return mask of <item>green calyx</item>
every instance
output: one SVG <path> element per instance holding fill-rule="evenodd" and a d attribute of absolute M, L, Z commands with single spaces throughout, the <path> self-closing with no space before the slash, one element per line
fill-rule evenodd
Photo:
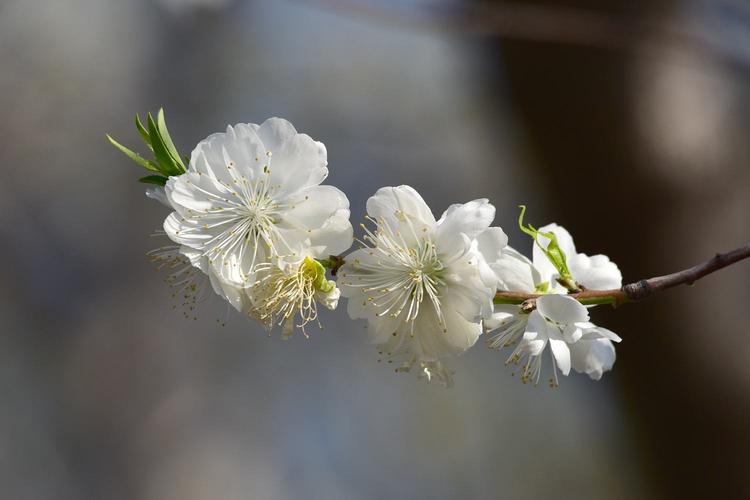
<path fill-rule="evenodd" d="M 556 235 L 552 232 L 542 232 L 537 230 L 530 224 L 524 225 L 523 221 L 526 209 L 526 205 L 518 205 L 521 210 L 518 221 L 521 231 L 531 236 L 558 272 L 559 275 L 558 282 L 571 292 L 578 292 L 580 289 L 573 278 L 571 273 L 567 265 L 567 261 L 565 253 L 559 246 Z M 545 248 L 539 241 L 539 236 L 546 238 L 550 241 Z"/>
<path fill-rule="evenodd" d="M 326 279 L 325 268 L 321 263 L 316 260 L 306 256 L 301 265 L 300 269 L 304 276 L 313 280 L 313 285 L 315 289 L 323 293 L 329 293 L 335 289 L 335 282 Z"/>
<path fill-rule="evenodd" d="M 139 116 L 135 116 L 135 125 L 144 142 L 153 154 L 154 159 L 147 159 L 116 141 L 109 134 L 107 137 L 111 144 L 140 166 L 152 172 L 152 174 L 139 179 L 139 182 L 164 186 L 170 176 L 177 176 L 186 172 L 186 167 L 171 138 L 166 125 L 163 109 L 159 109 L 155 121 L 150 111 L 146 117 L 146 125 L 144 126 Z"/>

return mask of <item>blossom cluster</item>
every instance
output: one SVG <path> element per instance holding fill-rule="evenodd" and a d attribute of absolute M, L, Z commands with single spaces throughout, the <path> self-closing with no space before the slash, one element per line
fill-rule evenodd
<path fill-rule="evenodd" d="M 170 244 L 148 253 L 153 262 L 170 270 L 166 279 L 191 317 L 199 303 L 215 292 L 237 310 L 263 324 L 269 331 L 279 326 L 285 339 L 298 330 L 307 337 L 307 325 L 318 322 L 318 305 L 335 310 L 341 296 L 346 298 L 349 317 L 366 321 L 368 334 L 380 353 L 399 372 L 410 372 L 451 385 L 452 373 L 443 361 L 472 347 L 483 333 L 490 348 L 509 348 L 506 363 L 516 367 L 523 383 L 539 384 L 545 351 L 550 361 L 549 386 L 558 386 L 558 372 L 568 376 L 571 369 L 597 380 L 614 365 L 616 334 L 589 321 L 589 309 L 569 294 L 582 289 L 613 289 L 622 287 L 621 271 L 606 256 L 578 253 L 570 233 L 553 223 L 539 229 L 520 225 L 533 239 L 531 261 L 508 244 L 508 238 L 502 228 L 492 225 L 496 208 L 484 198 L 450 206 L 438 219 L 412 186 L 381 187 L 366 202 L 367 215 L 358 249 L 348 252 L 354 243 L 348 199 L 338 188 L 322 184 L 328 175 L 326 147 L 298 131 L 286 120 L 272 117 L 261 124 L 237 124 L 200 142 L 184 162 L 171 142 L 161 111 L 155 120 L 148 114 L 147 128 L 136 120 L 139 131 L 156 158 L 148 161 L 110 138 L 113 144 L 153 174 L 140 180 L 152 184 L 145 194 L 170 208 L 162 229 Z M 533 302 L 509 304 L 497 299 L 498 292 L 517 292 L 533 295 Z"/>

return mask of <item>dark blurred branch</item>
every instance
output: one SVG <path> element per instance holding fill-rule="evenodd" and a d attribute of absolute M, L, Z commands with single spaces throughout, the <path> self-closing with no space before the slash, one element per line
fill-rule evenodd
<path fill-rule="evenodd" d="M 750 257 L 750 242 L 748 244 L 726 253 L 718 253 L 711 259 L 687 269 L 667 275 L 642 280 L 624 286 L 620 289 L 608 290 L 588 290 L 568 295 L 585 305 L 600 304 L 610 304 L 617 306 L 624 303 L 642 300 L 658 292 L 681 285 L 690 285 L 705 276 L 737 262 Z M 535 308 L 535 300 L 542 295 L 536 294 L 527 294 L 515 292 L 498 292 L 495 297 L 495 303 L 504 304 L 521 304 L 524 309 L 529 311 Z"/>
<path fill-rule="evenodd" d="M 731 51 L 704 33 L 683 25 L 660 22 L 643 17 L 619 15 L 597 10 L 566 6 L 537 5 L 518 2 L 468 2 L 458 5 L 385 5 L 359 0 L 296 0 L 297 2 L 389 25 L 409 28 L 438 29 L 463 34 L 566 44 L 598 48 L 641 51 L 648 55 L 669 50 L 687 51 L 692 54 L 705 55 L 745 69 L 750 68 L 750 55 Z"/>

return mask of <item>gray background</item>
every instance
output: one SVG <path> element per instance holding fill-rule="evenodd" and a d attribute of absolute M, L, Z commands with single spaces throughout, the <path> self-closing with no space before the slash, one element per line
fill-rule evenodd
<path fill-rule="evenodd" d="M 572 23 L 573 43 L 539 12 L 520 23 L 502 24 L 504 4 L 469 2 L 331 2 L 180 0 L 6 0 L 0 3 L 0 169 L 0 497 L 12 499 L 195 499 L 558 498 L 562 499 L 737 498 L 750 493 L 746 476 L 750 396 L 749 265 L 745 263 L 686 288 L 619 310 L 597 308 L 593 318 L 623 336 L 615 371 L 596 384 L 583 376 L 568 377 L 557 390 L 523 387 L 502 364 L 505 357 L 480 345 L 453 361 L 457 385 L 451 390 L 398 375 L 379 363 L 360 323 L 350 321 L 343 310 L 324 314 L 325 330 L 284 342 L 212 300 L 201 309 L 198 321 L 185 321 L 143 254 L 162 243 L 148 236 L 166 217 L 165 208 L 145 198 L 139 170 L 104 141 L 106 131 L 132 147 L 138 144 L 132 114 L 165 107 L 173 138 L 184 153 L 206 135 L 235 122 L 260 122 L 270 116 L 283 116 L 328 147 L 330 182 L 348 193 L 355 225 L 361 220 L 366 198 L 382 185 L 410 184 L 421 192 L 438 216 L 451 203 L 490 197 L 513 244 L 528 255 L 531 242 L 516 229 L 517 204 L 529 204 L 529 220 L 541 224 L 554 220 L 572 230 L 581 252 L 610 254 L 629 281 L 678 269 L 750 240 L 748 9 L 738 2 L 588 2 L 624 30 L 599 33 Z M 691 43 L 627 28 L 644 19 L 691 32 Z M 498 25 L 464 22 L 463 12 L 500 12 Z M 578 8 L 587 2 L 557 2 Z"/>

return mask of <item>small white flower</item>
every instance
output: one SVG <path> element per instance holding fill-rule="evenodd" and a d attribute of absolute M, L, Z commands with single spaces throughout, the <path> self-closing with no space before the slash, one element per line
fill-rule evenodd
<path fill-rule="evenodd" d="M 441 365 L 440 358 L 463 352 L 474 344 L 481 333 L 481 318 L 490 316 L 497 279 L 489 269 L 478 247 L 480 236 L 488 252 L 503 248 L 508 242 L 501 228 L 488 228 L 494 217 L 495 209 L 486 199 L 451 206 L 437 222 L 418 192 L 407 186 L 381 188 L 367 202 L 368 218 L 377 226 L 374 231 L 367 229 L 362 248 L 350 254 L 339 272 L 342 295 L 348 298 L 348 313 L 354 319 L 367 319 L 371 339 L 389 359 L 403 362 L 397 371 L 409 371 L 416 367 L 420 375 L 429 379 L 435 377 L 447 384 L 451 383 L 451 372 Z"/>
<path fill-rule="evenodd" d="M 548 384 L 553 387 L 558 385 L 557 369 L 567 377 L 572 366 L 576 371 L 586 373 L 598 380 L 604 371 L 611 369 L 615 359 L 614 348 L 608 349 L 603 344 L 611 345 L 611 341 L 619 342 L 621 340 L 615 333 L 590 323 L 587 309 L 574 299 L 566 295 L 550 294 L 537 298 L 537 308 L 530 313 L 523 332 L 507 362 L 521 364 L 521 381 L 538 384 L 541 375 L 542 355 L 546 347 L 550 346 L 552 375 Z M 503 345 L 508 344 L 509 340 L 503 338 L 505 334 L 500 334 L 495 340 Z M 592 349 L 592 342 L 596 345 L 597 349 Z"/>
<path fill-rule="evenodd" d="M 571 368 L 596 380 L 600 379 L 603 372 L 611 369 L 615 360 L 614 343 L 621 340 L 617 335 L 590 322 L 587 308 L 574 299 L 565 295 L 566 291 L 556 280 L 559 276 L 555 268 L 538 246 L 534 243 L 533 262 L 509 247 L 503 250 L 501 259 L 490 265 L 499 280 L 498 290 L 531 293 L 549 293 L 536 299 L 536 309 L 529 314 L 522 311 L 519 305 L 495 305 L 492 317 L 484 321 L 485 331 L 499 331 L 487 342 L 490 348 L 516 347 L 506 362 L 522 364 L 521 381 L 537 384 L 541 373 L 542 355 L 547 345 L 550 346 L 553 375 L 549 381 L 551 386 L 558 386 L 557 369 L 567 376 Z M 577 253 L 571 235 L 563 228 L 555 223 L 539 228 L 539 232 L 553 232 L 566 256 L 566 262 L 575 281 L 588 289 L 612 289 L 621 287 L 622 277 L 616 265 L 603 255 L 589 256 Z M 546 246 L 550 241 L 540 235 L 540 243 Z"/>
<path fill-rule="evenodd" d="M 259 277 L 253 287 L 247 291 L 252 304 L 248 314 L 265 325 L 269 330 L 277 325 L 282 326 L 282 338 L 290 338 L 296 325 L 307 338 L 305 327 L 308 323 L 316 321 L 318 316 L 317 307 L 318 302 L 328 309 L 336 309 L 340 292 L 334 282 L 325 278 L 325 270 L 321 264 L 308 256 L 291 263 L 280 258 L 276 263 L 263 265 L 258 268 Z"/>
<path fill-rule="evenodd" d="M 345 195 L 335 187 L 319 185 L 328 174 L 325 146 L 306 135 L 298 133 L 288 121 L 272 117 L 261 125 L 243 124 L 228 127 L 226 133 L 213 134 L 199 144 L 192 153 L 188 171 L 182 175 L 170 178 L 166 185 L 166 195 L 174 211 L 165 221 L 164 228 L 168 236 L 175 242 L 195 250 L 208 259 L 208 267 L 223 283 L 240 288 L 251 288 L 256 278 L 256 266 L 270 264 L 278 256 L 295 258 L 299 248 L 304 248 L 309 255 L 320 257 L 345 251 L 352 244 L 352 229 L 349 220 L 349 203 Z"/>

